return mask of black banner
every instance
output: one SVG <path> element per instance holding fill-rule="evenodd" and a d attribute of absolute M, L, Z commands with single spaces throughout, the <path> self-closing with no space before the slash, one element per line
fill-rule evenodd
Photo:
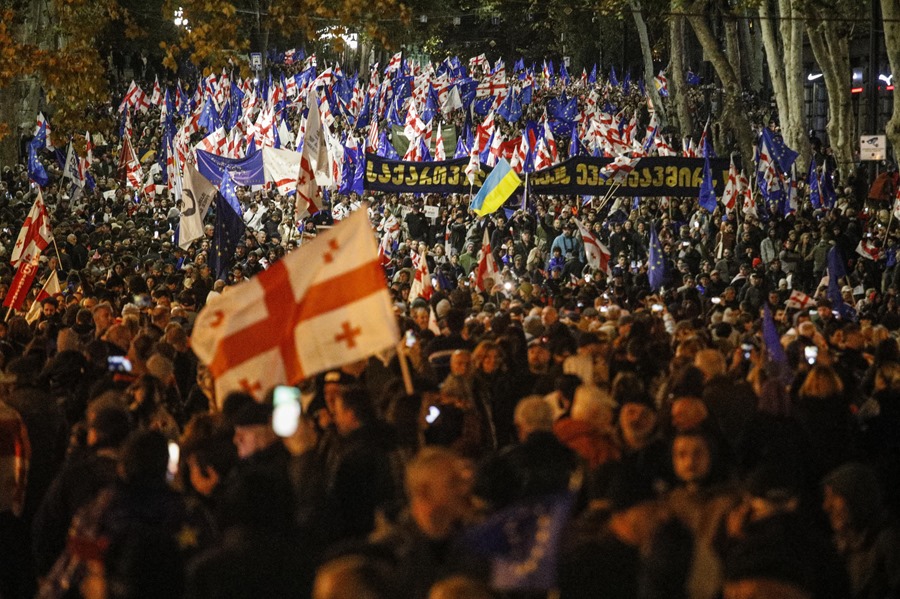
<path fill-rule="evenodd" d="M 624 182 L 613 192 L 614 196 L 657 196 L 698 197 L 702 180 L 704 160 L 700 158 L 662 157 L 648 157 L 640 160 Z M 544 170 L 529 174 L 529 193 L 544 195 L 574 194 L 579 195 L 606 195 L 613 183 L 600 179 L 601 168 L 612 162 L 612 158 L 576 157 Z M 714 158 L 710 163 L 716 194 L 720 197 L 724 190 L 728 175 L 729 158 Z"/>
<path fill-rule="evenodd" d="M 463 158 L 438 162 L 408 162 L 389 160 L 373 154 L 366 154 L 366 165 L 365 188 L 374 191 L 401 193 L 469 193 L 470 187 L 465 171 L 469 158 Z M 479 189 L 487 173 L 483 170 L 476 174 L 474 188 Z"/>
<path fill-rule="evenodd" d="M 367 154 L 365 187 L 370 190 L 399 193 L 468 193 L 470 188 L 465 172 L 469 159 L 463 158 L 440 162 L 408 162 L 388 160 L 373 154 Z M 704 160 L 700 158 L 662 157 L 648 157 L 640 160 L 635 168 L 612 195 L 621 197 L 646 196 L 698 197 L 701 183 Z M 528 175 L 529 193 L 541 195 L 606 195 L 612 184 L 599 178 L 602 167 L 612 162 L 612 158 L 576 157 Z M 729 158 L 716 158 L 709 160 L 717 196 L 722 196 L 728 176 Z M 490 169 L 482 164 L 482 169 L 476 176 L 474 188 L 479 188 Z"/>

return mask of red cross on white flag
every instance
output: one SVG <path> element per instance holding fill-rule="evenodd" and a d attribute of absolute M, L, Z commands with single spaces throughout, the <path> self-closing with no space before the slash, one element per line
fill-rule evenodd
<path fill-rule="evenodd" d="M 200 359 L 208 365 L 216 381 L 217 398 L 221 401 L 229 391 L 247 389 L 259 398 L 274 385 L 296 383 L 317 373 L 365 358 L 396 344 L 399 334 L 383 271 L 378 261 L 376 244 L 364 206 L 333 229 L 288 255 L 258 275 L 211 301 L 198 316 L 192 339 L 192 347 Z"/>
<path fill-rule="evenodd" d="M 37 259 L 45 248 L 53 241 L 49 215 L 46 209 L 40 189 L 38 188 L 35 200 L 21 228 L 11 255 L 11 264 L 15 267 L 22 262 L 30 262 Z"/>

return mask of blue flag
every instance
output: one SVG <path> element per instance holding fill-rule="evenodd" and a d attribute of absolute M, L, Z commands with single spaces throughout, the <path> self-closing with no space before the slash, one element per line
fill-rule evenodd
<path fill-rule="evenodd" d="M 578 136 L 577 131 L 577 126 L 572 128 L 572 130 L 568 154 L 570 158 L 582 155 L 582 145 Z"/>
<path fill-rule="evenodd" d="M 208 132 L 212 132 L 220 126 L 220 118 L 218 113 L 216 110 L 211 97 L 207 96 L 198 121 L 198 126 L 205 128 Z"/>
<path fill-rule="evenodd" d="M 490 586 L 500 591 L 547 592 L 555 587 L 560 543 L 565 528 L 569 521 L 574 501 L 570 494 L 563 493 L 542 497 L 508 507 L 496 513 L 464 533 L 462 543 L 477 555 L 489 561 L 491 567 Z"/>
<path fill-rule="evenodd" d="M 709 156 L 704 157 L 703 176 L 700 188 L 699 195 L 699 205 L 711 213 L 715 210 L 717 204 L 711 169 Z"/>
<path fill-rule="evenodd" d="M 516 73 L 520 72 L 525 70 L 525 67 L 523 58 L 520 58 L 514 63 L 513 72 Z"/>
<path fill-rule="evenodd" d="M 785 384 L 789 383 L 792 376 L 785 351 L 780 341 L 780 336 L 776 328 L 768 302 L 763 305 L 762 336 L 765 348 L 765 363 L 771 374 L 776 378 Z"/>
<path fill-rule="evenodd" d="M 596 82 L 597 71 L 597 67 L 596 63 L 593 64 L 592 70 L 588 78 L 588 83 L 591 84 L 595 84 Z"/>
<path fill-rule="evenodd" d="M 34 145 L 37 150 L 47 147 L 47 140 L 46 121 L 42 121 L 39 129 L 30 143 Z"/>
<path fill-rule="evenodd" d="M 562 61 L 560 67 L 560 77 L 566 85 L 569 85 L 571 80 L 566 67 L 565 61 Z"/>
<path fill-rule="evenodd" d="M 762 138 L 772 155 L 771 157 L 780 168 L 782 173 L 789 173 L 793 164 L 799 156 L 798 152 L 791 149 L 786 146 L 781 134 L 773 131 L 766 126 L 762 132 Z"/>
<path fill-rule="evenodd" d="M 518 97 L 514 90 L 512 90 L 498 109 L 497 114 L 510 122 L 516 122 L 522 117 L 522 106 L 518 99 Z"/>
<path fill-rule="evenodd" d="M 815 156 L 811 156 L 808 178 L 809 198 L 812 206 L 816 209 L 821 208 L 821 201 L 819 180 Z"/>
<path fill-rule="evenodd" d="M 28 144 L 28 168 L 29 178 L 43 188 L 49 184 L 49 177 L 44 167 L 37 157 L 36 144 L 32 142 Z"/>
<path fill-rule="evenodd" d="M 665 257 L 660 243 L 658 237 L 655 226 L 651 225 L 651 231 L 649 247 L 648 276 L 651 291 L 655 292 L 662 288 L 665 277 Z"/>
<path fill-rule="evenodd" d="M 398 154 L 389 140 L 386 131 L 382 131 L 379 137 L 378 145 L 376 150 L 376 154 L 384 158 L 395 160 L 399 160 L 400 158 Z"/>
<path fill-rule="evenodd" d="M 226 170 L 223 175 L 215 201 L 216 217 L 212 244 L 210 249 L 209 260 L 211 268 L 216 274 L 217 279 L 226 280 L 234 255 L 237 245 L 242 242 L 245 232 L 245 225 L 243 221 L 240 205 L 236 196 L 234 182 Z"/>
<path fill-rule="evenodd" d="M 827 258 L 827 267 L 829 280 L 827 291 L 827 297 L 831 301 L 833 310 L 837 312 L 841 319 L 846 320 L 855 320 L 856 316 L 856 312 L 854 308 L 844 302 L 841 291 L 840 279 L 845 278 L 847 274 L 843 256 L 838 246 L 836 245 L 829 250 Z"/>
<path fill-rule="evenodd" d="M 614 66 L 611 66 L 610 73 L 609 81 L 611 85 L 617 87 L 619 86 L 619 82 L 617 78 Z"/>
<path fill-rule="evenodd" d="M 691 86 L 696 86 L 701 84 L 701 78 L 696 74 L 689 70 L 686 76 L 686 83 Z"/>
<path fill-rule="evenodd" d="M 821 198 L 825 207 L 829 209 L 833 208 L 837 199 L 837 194 L 834 185 L 834 172 L 828 169 L 828 163 L 826 162 L 824 166 L 823 173 L 819 180 Z"/>
<path fill-rule="evenodd" d="M 461 133 L 458 139 L 457 146 L 454 154 L 454 158 L 468 157 L 472 143 L 472 136 L 471 127 L 469 121 L 467 120 Z"/>

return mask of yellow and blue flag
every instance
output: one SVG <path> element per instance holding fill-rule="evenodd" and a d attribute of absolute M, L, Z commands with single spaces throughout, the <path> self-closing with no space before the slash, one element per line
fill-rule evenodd
<path fill-rule="evenodd" d="M 521 180 L 505 158 L 501 158 L 487 178 L 477 195 L 472 200 L 470 207 L 479 217 L 492 213 L 499 209 L 521 184 Z"/>

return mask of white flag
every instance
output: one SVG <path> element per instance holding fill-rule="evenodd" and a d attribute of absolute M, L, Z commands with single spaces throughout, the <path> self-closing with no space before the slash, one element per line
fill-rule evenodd
<path fill-rule="evenodd" d="M 186 249 L 191 242 L 203 236 L 203 220 L 207 211 L 214 200 L 217 192 L 216 187 L 197 171 L 193 165 L 187 163 L 183 169 L 182 192 L 183 203 L 180 220 L 179 233 L 179 247 Z"/>
<path fill-rule="evenodd" d="M 320 372 L 363 359 L 395 345 L 400 338 L 391 299 L 378 258 L 375 240 L 367 214 L 365 205 L 334 228 L 289 254 L 258 275 L 210 301 L 197 317 L 191 347 L 214 375 L 219 403 L 231 391 L 242 389 L 261 399 L 270 387 L 280 384 L 295 384 Z"/>

